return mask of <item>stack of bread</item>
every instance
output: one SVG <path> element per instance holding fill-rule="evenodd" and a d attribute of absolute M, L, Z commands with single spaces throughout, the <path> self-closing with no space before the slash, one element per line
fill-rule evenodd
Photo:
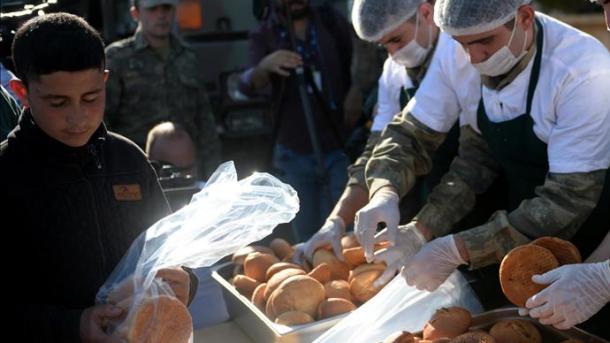
<path fill-rule="evenodd" d="M 399 331 L 387 337 L 382 343 L 543 343 L 541 334 L 534 324 L 525 320 L 502 320 L 497 322 L 490 327 L 488 331 L 480 329 L 471 330 L 472 317 L 468 310 L 458 307 L 438 309 L 431 318 L 425 325 L 422 332 L 418 335 L 405 331 Z M 561 343 L 583 343 L 579 341 L 571 339 L 562 341 Z"/>
<path fill-rule="evenodd" d="M 562 265 L 568 264 L 581 263 L 582 259 L 579 251 L 571 242 L 555 237 L 541 237 L 531 242 L 530 244 L 517 247 L 510 251 L 503 259 L 500 267 L 499 274 L 502 290 L 509 301 L 520 307 L 525 307 L 526 300 L 543 289 L 547 286 L 535 283 L 531 280 L 533 275 L 545 273 Z"/>
<path fill-rule="evenodd" d="M 364 255 L 364 251 L 352 234 L 342 238 L 342 244 L 345 261 L 340 261 L 334 254 L 330 246 L 320 248 L 314 254 L 311 266 L 307 261 L 303 266 L 292 261 L 294 247 L 282 239 L 274 239 L 269 247 L 259 246 L 249 246 L 239 250 L 233 256 L 232 260 L 235 265 L 234 275 L 231 282 L 238 292 L 253 302 L 268 318 L 276 323 L 289 326 L 309 323 L 349 312 L 355 309 L 378 293 L 382 287 L 378 288 L 373 287 L 373 283 L 385 270 L 385 264 L 367 264 Z M 387 242 L 376 245 L 376 250 L 387 248 Z"/>

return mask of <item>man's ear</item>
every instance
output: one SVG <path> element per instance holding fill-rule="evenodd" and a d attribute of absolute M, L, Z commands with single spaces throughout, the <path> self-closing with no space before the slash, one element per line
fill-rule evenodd
<path fill-rule="evenodd" d="M 106 69 L 104 71 L 104 82 L 106 83 L 108 79 L 109 75 L 109 71 L 110 70 Z"/>
<path fill-rule="evenodd" d="M 19 99 L 21 103 L 24 107 L 29 107 L 29 103 L 27 95 L 28 93 L 27 87 L 25 85 L 20 79 L 11 79 L 9 82 L 9 86 L 13 92 Z"/>

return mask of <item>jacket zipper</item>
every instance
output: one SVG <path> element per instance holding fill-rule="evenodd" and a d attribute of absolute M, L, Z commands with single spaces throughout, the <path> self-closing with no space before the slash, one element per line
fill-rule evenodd
<path fill-rule="evenodd" d="M 92 201 L 93 202 L 92 209 L 93 211 L 98 243 L 100 250 L 100 255 L 102 262 L 102 266 L 103 270 L 106 270 L 107 264 L 105 253 L 105 247 L 103 241 L 99 220 L 97 201 L 91 179 L 85 174 L 90 192 Z M 97 150 L 93 144 L 90 144 L 88 150 L 92 155 L 94 159 L 97 169 L 100 170 L 102 169 L 101 162 L 97 152 Z"/>
<path fill-rule="evenodd" d="M 89 151 L 92 155 L 96 164 L 97 169 L 100 170 L 102 169 L 101 162 L 97 153 L 97 151 L 94 145 L 92 144 L 90 145 L 89 146 Z"/>

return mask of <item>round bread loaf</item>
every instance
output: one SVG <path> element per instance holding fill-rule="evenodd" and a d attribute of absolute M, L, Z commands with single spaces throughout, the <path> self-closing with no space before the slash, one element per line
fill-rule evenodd
<path fill-rule="evenodd" d="M 322 284 L 326 284 L 327 282 L 331 281 L 331 271 L 329 266 L 325 263 L 322 263 L 316 267 L 310 272 L 309 271 L 308 275 L 317 280 Z"/>
<path fill-rule="evenodd" d="M 447 308 L 442 308 L 437 310 L 425 325 L 423 331 L 423 339 L 433 340 L 443 338 L 454 338 L 467 331 L 471 324 L 472 318 L 469 311 L 460 307 L 451 307 Z"/>
<path fill-rule="evenodd" d="M 265 306 L 266 302 L 265 301 L 264 294 L 266 287 L 267 283 L 262 283 L 257 286 L 252 295 L 251 302 L 256 306 L 262 311 L 264 312 L 265 310 Z"/>
<path fill-rule="evenodd" d="M 348 282 L 351 282 L 354 277 L 355 276 L 359 274 L 364 272 L 376 270 L 384 272 L 385 268 L 386 268 L 384 264 L 376 263 L 373 263 L 369 264 L 363 264 L 351 270 L 348 278 Z"/>
<path fill-rule="evenodd" d="M 293 251 L 293 249 L 291 245 L 284 239 L 280 238 L 275 238 L 277 239 L 273 239 L 270 243 L 270 247 L 273 251 L 276 256 L 281 260 L 290 255 L 292 255 Z"/>
<path fill-rule="evenodd" d="M 318 306 L 325 298 L 325 294 L 324 287 L 317 280 L 305 275 L 297 275 L 284 280 L 273 293 L 269 300 L 272 304 L 274 314 L 277 316 L 285 312 L 292 311 L 298 311 L 307 313 L 313 318 L 316 314 Z"/>
<path fill-rule="evenodd" d="M 264 297 L 267 301 L 271 295 L 280 285 L 283 281 L 293 276 L 300 275 L 305 275 L 305 272 L 301 269 L 286 269 L 277 273 L 269 280 L 268 280 L 266 289 L 264 293 Z"/>
<path fill-rule="evenodd" d="M 465 333 L 454 338 L 449 341 L 449 343 L 496 343 L 495 339 L 490 335 L 484 332 L 477 331 L 473 332 Z"/>
<path fill-rule="evenodd" d="M 310 323 L 315 320 L 308 314 L 303 312 L 297 311 L 288 311 L 280 315 L 275 319 L 275 323 L 288 326 L 300 325 Z"/>
<path fill-rule="evenodd" d="M 341 244 L 343 249 L 347 249 L 356 247 L 360 246 L 360 244 L 356 237 L 354 233 L 353 232 L 344 236 L 341 240 Z"/>
<path fill-rule="evenodd" d="M 376 265 L 382 267 L 381 269 L 378 267 L 368 267 L 366 265 L 362 265 L 355 269 L 351 275 L 350 288 L 350 292 L 354 299 L 359 302 L 362 303 L 366 302 L 378 293 L 382 287 L 376 289 L 373 285 L 374 281 L 383 273 L 385 267 L 382 265 Z M 365 266 L 368 269 L 362 268 L 359 272 L 357 269 Z"/>
<path fill-rule="evenodd" d="M 530 322 L 523 320 L 504 320 L 493 325 L 489 332 L 490 335 L 493 336 L 497 343 L 541 343 L 542 339 L 541 335 L 537 328 Z"/>
<path fill-rule="evenodd" d="M 547 286 L 535 283 L 531 280 L 532 276 L 538 274 L 542 274 L 558 267 L 559 263 L 553 254 L 547 249 L 540 246 L 530 244 L 517 247 L 512 250 L 503 258 L 499 272 L 501 287 L 503 292 L 510 302 L 520 307 L 525 307 L 525 302 L 532 296 Z"/>
<path fill-rule="evenodd" d="M 266 282 L 266 273 L 268 269 L 274 264 L 280 262 L 275 255 L 256 252 L 250 254 L 245 258 L 244 263 L 244 274 L 260 282 Z"/>
<path fill-rule="evenodd" d="M 318 249 L 313 256 L 313 266 L 316 267 L 322 263 L 326 263 L 330 269 L 331 273 L 331 280 L 348 280 L 350 270 L 348 264 L 337 259 L 333 252 L 323 249 Z"/>
<path fill-rule="evenodd" d="M 192 319 L 188 310 L 182 302 L 175 298 L 163 295 L 146 299 L 139 305 L 130 319 L 129 324 L 127 339 L 130 343 L 164 343 L 168 342 L 177 343 L 187 343 L 191 337 L 193 328 L 192 323 Z"/>
<path fill-rule="evenodd" d="M 582 259 L 581 255 L 577 247 L 572 243 L 566 240 L 561 239 L 557 237 L 545 236 L 547 237 L 541 237 L 531 242 L 531 244 L 536 245 L 543 247 L 547 249 L 555 256 L 558 261 L 560 265 L 581 263 Z"/>
<path fill-rule="evenodd" d="M 238 292 L 250 300 L 254 291 L 260 283 L 256 280 L 247 276 L 243 275 L 237 275 L 232 279 L 232 283 Z"/>
<path fill-rule="evenodd" d="M 366 260 L 363 247 L 356 247 L 352 248 L 344 249 L 343 252 L 345 259 L 345 261 L 348 265 L 350 269 L 354 269 L 358 266 L 366 263 Z"/>
<path fill-rule="evenodd" d="M 347 300 L 340 298 L 329 298 L 322 301 L 318 307 L 317 318 L 319 320 L 332 317 L 338 315 L 353 311 L 356 307 L 353 303 Z"/>
<path fill-rule="evenodd" d="M 232 255 L 232 262 L 238 265 L 242 265 L 243 264 L 246 257 L 248 255 L 254 252 L 266 253 L 267 254 L 273 254 L 273 250 L 267 247 L 263 246 L 248 246 L 241 248 Z"/>
<path fill-rule="evenodd" d="M 351 302 L 354 302 L 350 292 L 349 287 L 349 283 L 344 280 L 334 280 L 324 284 L 326 296 L 328 298 L 340 298 L 345 299 Z"/>
<path fill-rule="evenodd" d="M 266 276 L 266 280 L 270 280 L 275 274 L 283 270 L 290 269 L 303 269 L 301 266 L 293 263 L 287 262 L 280 262 L 274 264 L 267 269 Z"/>
<path fill-rule="evenodd" d="M 410 333 L 406 331 L 399 331 L 392 334 L 386 338 L 383 342 L 384 343 L 416 343 L 420 341 L 415 337 L 415 336 Z"/>

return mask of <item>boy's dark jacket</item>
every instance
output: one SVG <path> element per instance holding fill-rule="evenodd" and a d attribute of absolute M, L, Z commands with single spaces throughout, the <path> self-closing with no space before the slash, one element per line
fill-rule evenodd
<path fill-rule="evenodd" d="M 35 124 L 30 113 L 26 110 L 20 117 L 18 126 L 0 147 L 0 203 L 3 240 L 5 298 L 11 304 L 4 310 L 11 324 L 10 329 L 23 342 L 79 342 L 79 320 L 82 310 L 94 305 L 96 293 L 136 237 L 159 219 L 171 213 L 158 182 L 155 173 L 141 150 L 126 138 L 108 131 L 102 123 L 85 147 L 71 148 L 49 137 Z"/>

